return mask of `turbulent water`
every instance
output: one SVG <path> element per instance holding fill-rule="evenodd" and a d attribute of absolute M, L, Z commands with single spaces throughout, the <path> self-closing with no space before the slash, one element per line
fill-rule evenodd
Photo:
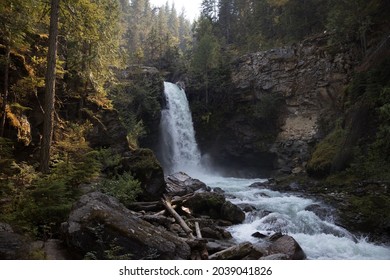
<path fill-rule="evenodd" d="M 326 212 L 327 206 L 311 199 L 291 194 L 283 193 L 267 189 L 248 187 L 253 183 L 266 181 L 262 179 L 245 179 L 221 177 L 214 174 L 209 169 L 202 166 L 201 155 L 197 146 L 190 112 L 185 92 L 174 84 L 165 82 L 166 109 L 162 110 L 161 131 L 161 153 L 164 169 L 168 173 L 183 171 L 204 182 L 212 188 L 218 187 L 224 190 L 232 202 L 238 205 L 243 204 L 252 206 L 255 210 L 247 214 L 244 223 L 230 227 L 230 231 L 237 242 L 249 241 L 254 243 L 262 241 L 251 236 L 254 232 L 258 232 L 269 235 L 278 231 L 293 236 L 301 246 L 309 259 L 383 259 L 390 260 L 390 248 L 369 243 L 363 237 L 355 237 L 345 229 L 338 226 L 333 223 L 332 211 Z M 318 217 L 314 212 L 308 210 L 313 204 L 325 210 L 325 216 Z"/>
<path fill-rule="evenodd" d="M 368 242 L 362 237 L 355 237 L 345 229 L 338 226 L 333 223 L 333 217 L 329 208 L 329 216 L 321 218 L 311 211 L 306 210 L 307 206 L 317 205 L 327 210 L 327 206 L 313 200 L 295 195 L 278 192 L 267 189 L 252 188 L 248 187 L 253 183 L 265 181 L 260 179 L 248 179 L 226 178 L 203 175 L 200 179 L 212 187 L 221 187 L 229 196 L 231 201 L 237 205 L 244 204 L 248 204 L 253 206 L 255 210 L 246 214 L 246 220 L 241 224 L 230 227 L 230 231 L 237 242 L 249 241 L 254 243 L 263 241 L 251 236 L 253 233 L 258 232 L 268 235 L 277 232 L 288 234 L 295 238 L 301 246 L 309 259 L 328 259 L 332 260 L 341 259 L 378 259 L 390 260 L 390 248 L 373 244 Z"/>

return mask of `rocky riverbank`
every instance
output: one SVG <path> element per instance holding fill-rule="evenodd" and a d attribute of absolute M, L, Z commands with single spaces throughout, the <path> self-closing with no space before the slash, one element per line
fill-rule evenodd
<path fill-rule="evenodd" d="M 255 244 L 248 242 L 238 243 L 233 240 L 231 235 L 227 230 L 228 226 L 241 223 L 245 218 L 245 211 L 251 211 L 242 205 L 242 209 L 225 199 L 222 190 L 209 188 L 201 181 L 194 179 L 183 173 L 177 173 L 166 178 L 167 190 L 161 200 L 134 203 L 127 208 L 116 199 L 100 192 L 91 189 L 75 203 L 67 221 L 62 224 L 62 240 L 50 240 L 46 242 L 33 242 L 13 232 L 9 225 L 2 224 L 0 232 L 0 259 L 28 259 L 38 255 L 42 258 L 51 259 L 225 259 L 305 259 L 306 255 L 300 246 L 291 236 L 280 234 L 265 236 L 258 233 L 253 234 L 263 241 Z"/>

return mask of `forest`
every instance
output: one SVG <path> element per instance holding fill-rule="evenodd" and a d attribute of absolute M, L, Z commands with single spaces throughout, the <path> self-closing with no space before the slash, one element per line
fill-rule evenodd
<path fill-rule="evenodd" d="M 163 169 L 155 156 L 158 143 L 160 113 L 165 105 L 162 95 L 164 81 L 183 82 L 188 96 L 200 148 L 212 154 L 211 143 L 226 149 L 215 151 L 221 157 L 214 162 L 236 161 L 259 175 L 276 177 L 281 184 L 296 182 L 307 187 L 308 192 L 316 193 L 344 192 L 351 195 L 348 211 L 361 210 L 362 224 L 355 223 L 356 231 L 369 232 L 376 226 L 375 238 L 390 241 L 390 195 L 386 189 L 390 181 L 390 93 L 389 24 L 390 1 L 381 0 L 202 0 L 200 17 L 193 22 L 186 19 L 186 10 L 178 11 L 171 2 L 157 8 L 147 0 L 1 0 L 0 8 L 0 226 L 11 225 L 14 231 L 32 240 L 61 239 L 61 224 L 66 221 L 73 206 L 85 192 L 96 190 L 114 197 L 126 206 L 149 199 L 159 200 L 165 186 Z M 256 85 L 256 79 L 245 89 L 236 87 L 234 77 L 240 77 L 238 67 L 250 60 L 247 55 L 271 53 L 285 46 L 293 46 L 296 50 L 305 44 L 332 57 L 341 52 L 352 52 L 349 71 L 340 90 L 336 90 L 332 109 L 325 108 L 318 119 L 320 136 L 310 143 L 307 157 L 285 172 L 285 164 L 276 163 L 277 153 L 272 151 L 289 110 L 288 96 L 282 92 L 267 92 Z M 110 243 L 100 255 L 94 251 L 81 257 L 113 259 L 131 257 Z M 34 250 L 20 256 L 12 253 L 6 258 L 45 259 L 43 250 Z M 243 137 L 251 138 L 243 152 L 227 141 L 240 142 Z M 239 120 L 228 129 L 244 132 L 235 138 L 226 129 L 237 116 Z M 357 185 L 364 189 L 368 202 L 355 193 Z M 154 197 L 147 190 L 149 186 L 159 188 Z M 106 237 L 96 227 L 94 232 L 99 240 Z M 342 219 L 351 219 L 345 224 L 354 225 L 349 211 Z M 227 142 L 215 144 L 216 134 Z M 319 48 L 313 42 L 323 37 Z M 380 215 L 380 225 L 375 221 Z M 232 164 L 229 170 L 237 168 Z"/>

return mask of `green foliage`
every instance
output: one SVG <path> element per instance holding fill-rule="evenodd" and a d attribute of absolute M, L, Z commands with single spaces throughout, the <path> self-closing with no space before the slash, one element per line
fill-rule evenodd
<path fill-rule="evenodd" d="M 107 194 L 117 198 L 119 201 L 125 205 L 128 205 L 136 200 L 137 197 L 142 191 L 140 187 L 140 182 L 134 179 L 132 175 L 128 173 L 124 173 L 123 175 L 117 175 L 113 178 L 103 180 L 101 184 L 99 185 L 99 189 L 103 192 Z"/>
<path fill-rule="evenodd" d="M 7 203 L 2 206 L 0 215 L 1 219 L 9 221 L 24 229 L 28 232 L 41 238 L 45 238 L 58 237 L 59 233 L 60 224 L 66 220 L 72 205 L 80 195 L 80 191 L 78 186 L 82 183 L 89 183 L 99 175 L 102 165 L 100 161 L 100 153 L 89 148 L 84 136 L 90 125 L 89 123 L 81 124 L 75 124 L 69 123 L 66 130 L 62 131 L 62 139 L 55 144 L 54 153 L 50 174 L 45 175 L 38 173 L 32 165 L 25 163 L 12 163 L 14 174 L 6 176 L 3 174 L 6 184 L 1 184 L 1 197 L 6 199 Z"/>
<path fill-rule="evenodd" d="M 231 0 L 204 0 L 201 6 L 201 16 L 210 20 L 213 25 L 214 35 L 218 37 L 219 41 L 225 43 L 229 48 L 236 49 L 240 53 L 246 53 L 274 47 L 301 40 L 308 36 L 327 30 L 331 37 L 331 44 L 337 44 L 353 40 L 359 42 L 365 52 L 371 28 L 377 24 L 388 23 L 389 4 L 385 1 L 377 0 L 347 0 L 343 1 L 335 0 L 252 0 L 237 1 Z"/>
<path fill-rule="evenodd" d="M 114 153 L 111 148 L 106 148 L 108 149 L 102 149 L 98 151 L 98 153 L 97 157 L 102 166 L 102 170 L 106 173 L 112 170 L 113 174 L 116 176 L 117 172 L 116 168 L 119 168 L 120 162 L 122 157 L 118 154 Z"/>
<path fill-rule="evenodd" d="M 0 160 L 9 159 L 13 157 L 13 142 L 10 140 L 6 138 L 0 137 Z"/>
<path fill-rule="evenodd" d="M 322 141 L 317 147 L 308 165 L 308 172 L 312 174 L 317 174 L 323 176 L 329 174 L 329 171 L 343 171 L 338 174 L 333 174 L 331 180 L 347 179 L 352 178 L 358 180 L 376 179 L 385 180 L 390 180 L 390 146 L 389 142 L 390 136 L 390 86 L 388 77 L 390 76 L 390 61 L 386 59 L 383 63 L 368 71 L 359 73 L 355 76 L 348 90 L 348 98 L 346 101 L 346 106 L 347 113 L 344 122 L 346 124 L 344 128 L 345 135 L 336 133 L 338 131 L 338 127 Z M 338 161 L 343 160 L 347 155 L 349 163 L 342 168 L 330 168 L 338 165 Z M 340 150 L 340 143 L 341 139 L 345 140 Z"/>
<path fill-rule="evenodd" d="M 171 7 L 167 4 L 156 8 L 152 8 L 149 1 L 143 0 L 133 0 L 129 6 L 125 7 L 124 20 L 126 31 L 124 38 L 126 42 L 125 47 L 130 55 L 130 63 L 144 64 L 171 70 L 175 65 L 180 57 L 188 50 L 191 39 L 191 24 L 185 17 L 184 13 L 178 14 L 173 3 Z"/>
<path fill-rule="evenodd" d="M 374 19 L 381 11 L 383 3 L 379 0 L 372 0 L 368 1 L 364 0 L 349 0 L 343 1 L 331 0 L 329 3 L 330 10 L 327 19 L 326 27 L 333 32 L 331 39 L 333 43 L 341 43 L 353 40 L 359 41 L 364 53 L 367 47 L 367 35 L 374 24 Z"/>
<path fill-rule="evenodd" d="M 74 0 L 66 2 L 61 10 L 63 14 L 60 18 L 60 35 L 64 36 L 66 41 L 66 70 L 68 79 L 72 79 L 80 87 L 84 87 L 83 95 L 87 95 L 86 90 L 91 89 L 97 94 L 104 95 L 104 86 L 106 82 L 111 80 L 113 76 L 109 68 L 113 66 L 120 66 L 121 62 L 120 43 L 123 30 L 120 25 L 121 12 L 119 2 L 107 0 Z"/>
<path fill-rule="evenodd" d="M 113 86 L 110 90 L 109 97 L 113 100 L 113 104 L 119 113 L 121 121 L 127 130 L 128 134 L 127 138 L 131 147 L 136 149 L 138 146 L 138 141 L 142 138 L 148 135 L 151 127 L 155 126 L 155 122 L 159 119 L 159 115 L 161 110 L 160 99 L 162 88 L 162 81 L 157 73 L 150 77 L 142 73 L 138 73 L 139 69 L 134 69 L 130 81 L 124 84 L 118 84 Z"/>

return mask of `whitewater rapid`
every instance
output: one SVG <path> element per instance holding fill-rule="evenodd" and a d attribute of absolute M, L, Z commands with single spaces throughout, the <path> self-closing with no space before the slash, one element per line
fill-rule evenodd
<path fill-rule="evenodd" d="M 252 212 L 246 213 L 246 220 L 241 224 L 232 226 L 228 229 L 237 242 L 249 241 L 253 243 L 264 241 L 251 236 L 254 233 L 259 232 L 266 235 L 270 235 L 274 233 L 279 232 L 292 236 L 299 243 L 306 254 L 308 259 L 327 260 L 390 260 L 390 248 L 385 246 L 378 245 L 368 242 L 366 238 L 359 236 L 355 236 L 347 230 L 333 223 L 334 218 L 330 210 L 327 217 L 318 217 L 314 212 L 306 210 L 308 206 L 315 205 L 319 205 L 325 209 L 329 206 L 324 205 L 320 202 L 293 194 L 283 193 L 264 188 L 248 187 L 254 183 L 266 181 L 262 179 L 251 179 L 227 178 L 216 176 L 193 174 L 212 188 L 221 188 L 232 203 L 239 205 L 251 205 L 254 209 Z"/>

